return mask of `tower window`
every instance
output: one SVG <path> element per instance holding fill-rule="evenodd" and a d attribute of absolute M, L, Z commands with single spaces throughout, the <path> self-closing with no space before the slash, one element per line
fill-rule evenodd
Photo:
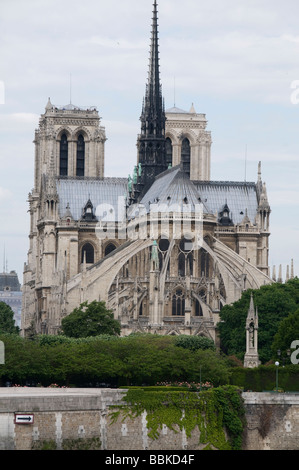
<path fill-rule="evenodd" d="M 67 176 L 68 174 L 68 143 L 66 134 L 61 135 L 60 148 L 60 169 L 59 174 L 62 176 Z"/>
<path fill-rule="evenodd" d="M 78 138 L 77 145 L 77 159 L 76 176 L 84 176 L 85 162 L 85 145 L 84 138 L 82 134 L 80 134 Z"/>
<path fill-rule="evenodd" d="M 84 261 L 84 257 L 85 257 L 86 263 L 89 264 L 93 264 L 94 262 L 94 250 L 93 246 L 89 243 L 87 243 L 83 246 L 82 250 L 81 263 L 85 262 Z"/>
<path fill-rule="evenodd" d="M 172 142 L 170 138 L 166 138 L 166 164 L 168 168 L 171 164 L 172 166 L 172 155 L 173 153 Z"/>
<path fill-rule="evenodd" d="M 190 143 L 188 139 L 186 138 L 182 141 L 181 156 L 181 161 L 183 165 L 183 168 L 186 173 L 190 174 L 190 157 L 191 153 L 190 148 Z"/>

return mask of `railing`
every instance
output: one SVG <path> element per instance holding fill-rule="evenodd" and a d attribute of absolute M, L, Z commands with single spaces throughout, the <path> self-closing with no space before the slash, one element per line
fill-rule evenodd
<path fill-rule="evenodd" d="M 216 228 L 215 233 L 259 233 L 260 231 L 258 227 L 244 227 L 236 226 L 234 227 L 217 227 L 217 230 Z"/>

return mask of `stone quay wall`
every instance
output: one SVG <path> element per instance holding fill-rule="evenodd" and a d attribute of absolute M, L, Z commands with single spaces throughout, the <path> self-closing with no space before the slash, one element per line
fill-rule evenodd
<path fill-rule="evenodd" d="M 95 389 L 13 388 L 0 388 L 0 450 L 29 450 L 38 449 L 39 444 L 52 441 L 57 449 L 63 449 L 64 442 L 83 443 L 90 443 L 97 446 L 90 449 L 134 451 L 138 450 L 159 451 L 176 450 L 200 450 L 198 429 L 194 430 L 190 438 L 181 430 L 173 431 L 164 426 L 157 441 L 150 439 L 147 434 L 146 412 L 134 419 L 127 418 L 123 421 L 121 417 L 114 422 L 110 416 L 111 406 L 121 404 L 126 390 L 114 389 Z M 246 413 L 247 427 L 244 438 L 243 450 L 299 450 L 299 394 L 283 393 L 261 393 L 245 392 L 243 396 Z"/>

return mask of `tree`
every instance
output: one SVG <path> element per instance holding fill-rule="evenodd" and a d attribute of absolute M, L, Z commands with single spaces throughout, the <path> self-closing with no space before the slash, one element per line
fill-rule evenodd
<path fill-rule="evenodd" d="M 195 351 L 199 349 L 210 349 L 215 350 L 215 344 L 213 340 L 206 337 L 200 336 L 179 335 L 179 336 L 174 337 L 174 342 L 176 346 Z"/>
<path fill-rule="evenodd" d="M 299 307 L 294 313 L 290 315 L 283 319 L 279 325 L 278 330 L 276 334 L 272 345 L 273 357 L 277 358 L 277 351 L 280 350 L 282 357 L 287 357 L 287 351 L 291 349 L 291 345 L 294 340 L 299 340 Z"/>
<path fill-rule="evenodd" d="M 285 283 L 275 283 L 263 286 L 259 289 L 245 291 L 240 300 L 230 305 L 224 306 L 220 314 L 219 333 L 223 352 L 229 356 L 233 355 L 242 360 L 246 349 L 246 337 L 245 326 L 250 300 L 251 292 L 253 295 L 254 303 L 258 310 L 259 323 L 258 338 L 258 348 L 260 360 L 264 363 L 270 360 L 273 356 L 271 347 L 274 337 L 278 330 L 280 322 L 290 314 L 294 313 L 299 308 L 299 279 L 295 278 Z"/>
<path fill-rule="evenodd" d="M 89 304 L 88 302 L 81 303 L 79 307 L 74 309 L 73 312 L 62 320 L 62 330 L 64 335 L 76 338 L 94 336 L 105 334 L 112 335 L 120 335 L 120 322 L 114 319 L 112 311 L 106 308 L 105 302 L 94 301 Z"/>
<path fill-rule="evenodd" d="M 17 334 L 19 333 L 19 329 L 15 324 L 14 318 L 14 313 L 10 306 L 4 302 L 0 302 L 0 333 L 6 333 Z"/>

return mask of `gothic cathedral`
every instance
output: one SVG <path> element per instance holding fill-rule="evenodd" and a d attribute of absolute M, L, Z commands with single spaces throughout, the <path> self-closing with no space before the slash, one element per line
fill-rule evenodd
<path fill-rule="evenodd" d="M 198 114 L 193 106 L 187 111 L 174 107 L 165 111 L 159 70 L 158 21 L 157 4 L 154 0 L 148 79 L 141 114 L 141 131 L 137 138 L 138 155 L 135 167 L 128 178 L 105 177 L 104 170 L 106 133 L 96 108 L 81 108 L 71 104 L 57 108 L 49 99 L 35 134 L 35 164 L 34 187 L 29 196 L 30 226 L 28 258 L 24 268 L 22 322 L 22 331 L 25 337 L 33 326 L 37 333 L 56 334 L 60 331 L 62 319 L 83 301 L 103 300 L 120 322 L 123 336 L 137 331 L 164 334 L 204 335 L 215 341 L 219 313 L 223 305 L 238 300 L 244 290 L 270 283 L 268 260 L 269 222 L 270 209 L 259 163 L 256 182 L 211 181 L 210 175 L 212 142 L 205 114 Z"/>

